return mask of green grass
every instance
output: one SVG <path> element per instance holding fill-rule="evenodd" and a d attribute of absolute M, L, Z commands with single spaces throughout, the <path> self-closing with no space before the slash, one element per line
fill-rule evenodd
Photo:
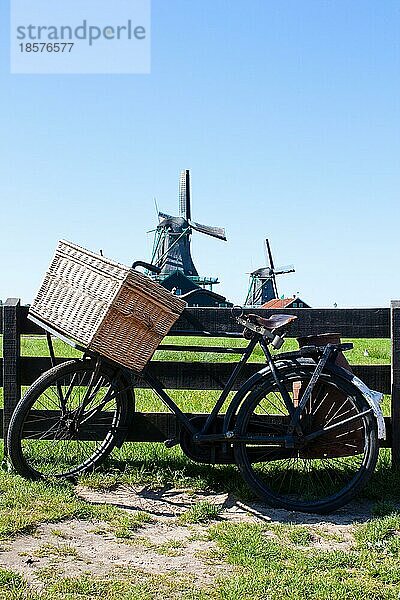
<path fill-rule="evenodd" d="M 220 511 L 220 507 L 207 501 L 200 501 L 192 506 L 186 511 L 179 516 L 178 520 L 180 524 L 189 524 L 206 523 L 210 521 L 215 520 L 218 516 Z"/>
<path fill-rule="evenodd" d="M 349 340 L 343 339 L 344 342 L 351 341 L 354 345 L 354 349 L 345 353 L 350 364 L 390 364 L 390 339 L 361 339 Z M 218 391 L 169 390 L 173 398 L 182 409 L 188 412 L 207 412 L 211 409 L 219 395 Z M 152 360 L 198 362 L 237 362 L 241 355 L 200 352 L 187 352 L 183 350 L 177 351 L 157 351 Z M 170 336 L 166 338 L 163 343 L 170 345 L 214 346 L 229 347 L 243 347 L 247 346 L 247 341 L 240 338 L 211 338 Z M 34 336 L 22 335 L 21 340 L 21 355 L 26 356 L 49 356 L 46 338 L 42 336 Z M 149 390 L 137 389 L 136 393 L 137 410 L 153 412 L 167 412 L 165 405 Z M 54 349 L 57 357 L 74 358 L 81 356 L 79 352 L 57 338 L 53 338 Z M 249 362 L 265 363 L 265 358 L 261 349 L 258 345 L 253 352 Z M 284 352 L 299 349 L 295 339 L 287 339 L 281 351 Z M 385 415 L 390 415 L 390 397 L 386 396 L 383 405 Z M 0 387 L 0 407 L 3 406 L 2 389 Z M 0 336 L 0 356 L 2 356 L 2 336 Z M 233 395 L 230 394 L 226 403 L 225 408 Z"/>
<path fill-rule="evenodd" d="M 6 540 L 18 534 L 33 532 L 40 523 L 55 523 L 69 519 L 82 519 L 92 521 L 104 521 L 109 531 L 113 532 L 117 537 L 128 538 L 144 524 L 151 521 L 151 517 L 147 513 L 139 512 L 132 515 L 113 506 L 107 505 L 94 505 L 77 498 L 73 485 L 67 482 L 61 481 L 50 482 L 46 481 L 35 482 L 26 480 L 18 476 L 0 471 L 0 540 Z"/>
<path fill-rule="evenodd" d="M 34 552 L 34 556 L 39 557 L 47 557 L 51 556 L 64 557 L 78 557 L 78 553 L 75 547 L 70 544 L 66 543 L 60 544 L 51 544 L 47 543 L 42 545 L 38 550 Z"/>
<path fill-rule="evenodd" d="M 0 600 L 39 600 L 39 596 L 29 588 L 26 582 L 22 576 L 9 570 L 0 567 Z"/>
<path fill-rule="evenodd" d="M 390 339 L 343 339 L 342 342 L 351 342 L 355 345 L 353 350 L 346 352 L 346 357 L 350 364 L 390 364 L 391 350 L 391 344 Z M 218 353 L 188 352 L 176 350 L 178 351 L 156 351 L 154 360 L 161 360 L 178 361 L 183 360 L 188 361 L 235 362 L 239 360 L 240 355 Z M 164 339 L 163 344 L 173 345 L 210 346 L 233 347 L 231 348 L 243 347 L 247 346 L 247 341 L 240 338 L 214 338 L 170 336 Z M 22 335 L 21 340 L 21 355 L 26 356 L 49 356 L 46 338 L 42 336 Z M 78 357 L 82 354 L 67 344 L 56 338 L 52 338 L 56 356 L 71 358 Z M 265 362 L 264 355 L 258 346 L 254 351 L 251 358 L 251 362 Z M 290 351 L 298 348 L 296 340 L 288 338 L 281 351 Z M 2 357 L 2 336 L 0 336 L 0 352 Z"/>
<path fill-rule="evenodd" d="M 47 585 L 45 594 L 40 596 L 40 600 L 70 600 L 102 598 L 106 600 L 158 600 L 162 598 L 166 600 L 205 600 L 212 597 L 205 591 L 196 589 L 190 578 L 181 573 L 176 573 L 169 575 L 152 575 L 143 572 L 125 569 L 107 577 L 98 577 L 88 576 L 59 578 Z"/>
<path fill-rule="evenodd" d="M 390 514 L 394 512 L 395 512 L 395 504 L 390 500 L 385 499 L 381 500 L 378 500 L 374 505 L 372 508 L 372 514 L 377 517 L 382 517 Z"/>
<path fill-rule="evenodd" d="M 342 341 L 352 341 L 354 349 L 346 353 L 346 357 L 350 364 L 390 364 L 390 339 L 358 339 Z M 180 408 L 186 412 L 210 412 L 221 392 L 212 390 L 205 391 L 183 390 L 168 390 Z M 157 351 L 154 356 L 154 360 L 178 361 L 235 362 L 239 360 L 239 355 L 212 353 L 196 353 L 181 351 Z M 243 347 L 247 345 L 246 340 L 238 338 L 210 338 L 169 336 L 163 342 L 170 345 L 205 345 L 227 347 Z M 137 410 L 145 412 L 168 412 L 167 408 L 151 391 L 138 388 L 135 392 Z M 49 356 L 46 339 L 42 336 L 21 336 L 21 353 L 25 356 Z M 65 343 L 58 339 L 53 340 L 56 357 L 74 358 L 80 356 L 78 352 Z M 264 363 L 265 358 L 260 347 L 256 347 L 250 360 L 251 362 Z M 288 339 L 281 351 L 290 351 L 299 348 L 295 339 Z M 384 414 L 390 415 L 390 397 L 386 396 L 383 404 Z M 225 409 L 234 394 L 230 393 L 223 409 Z M 0 406 L 2 406 L 2 389 L 0 389 Z M 367 350 L 368 356 L 364 356 Z"/>
<path fill-rule="evenodd" d="M 216 599 L 214 593 L 209 594 L 207 590 L 197 589 L 190 578 L 182 574 L 174 573 L 170 575 L 152 575 L 138 570 L 117 568 L 108 576 L 104 577 L 89 575 L 64 577 L 58 575 L 56 571 L 48 569 L 42 571 L 43 591 L 33 592 L 28 586 L 24 579 L 11 571 L 0 569 L 0 600 L 92 600 L 99 597 L 105 600 L 158 600 L 162 598 L 166 600 L 201 600 Z"/>
<path fill-rule="evenodd" d="M 168 487 L 191 489 L 195 491 L 226 492 L 244 501 L 255 500 L 255 496 L 244 483 L 235 465 L 210 465 L 196 463 L 187 458 L 178 447 L 167 450 L 163 444 L 153 443 L 131 443 L 123 445 L 122 449 L 114 451 L 97 473 L 80 476 L 80 483 L 90 488 L 101 490 L 113 489 L 117 484 L 144 485 L 157 489 Z M 376 470 L 370 482 L 358 496 L 374 503 L 377 516 L 380 511 L 390 511 L 400 503 L 400 470 L 392 470 L 390 449 L 382 449 Z M 384 498 L 385 504 L 379 505 Z"/>
<path fill-rule="evenodd" d="M 269 529 L 276 534 L 279 539 L 295 545 L 304 546 L 310 545 L 313 540 L 313 537 L 309 529 L 305 526 L 298 525 L 293 523 L 283 524 L 271 524 L 269 525 Z"/>
<path fill-rule="evenodd" d="M 400 591 L 400 581 L 399 562 L 392 556 L 384 555 L 381 551 L 371 550 L 367 553 L 362 549 L 356 548 L 348 552 L 338 551 L 322 551 L 311 548 L 301 549 L 296 540 L 282 541 L 267 536 L 268 526 L 257 524 L 235 524 L 221 523 L 210 528 L 210 538 L 218 544 L 221 552 L 220 556 L 237 569 L 237 573 L 220 583 L 217 596 L 228 600 L 279 600 L 286 598 L 293 600 L 341 600 L 345 599 L 360 600 L 382 600 L 397 599 Z"/>
<path fill-rule="evenodd" d="M 400 513 L 394 511 L 393 513 L 383 517 L 372 520 L 358 527 L 356 531 L 355 538 L 360 549 L 371 550 L 400 558 Z M 399 577 L 400 580 L 400 572 Z"/>
<path fill-rule="evenodd" d="M 158 553 L 167 556 L 178 556 L 183 554 L 183 550 L 186 544 L 182 541 L 173 539 L 174 540 L 169 540 L 165 542 L 158 546 L 154 545 L 154 550 Z"/>
<path fill-rule="evenodd" d="M 23 335 L 21 338 L 21 356 L 49 356 L 49 353 L 46 339 L 42 336 L 29 336 Z M 80 357 L 82 353 L 76 350 L 68 344 L 57 338 L 52 338 L 55 355 L 59 357 L 72 358 Z"/>
<path fill-rule="evenodd" d="M 178 446 L 168 450 L 162 443 L 129 443 L 114 451 L 97 473 L 84 475 L 79 478 L 79 483 L 94 489 L 111 489 L 117 484 L 144 485 L 155 488 L 171 487 L 189 489 L 196 491 L 206 491 L 229 492 L 244 499 L 249 499 L 249 493 L 235 465 L 217 465 L 213 466 L 193 462 L 183 454 Z"/>

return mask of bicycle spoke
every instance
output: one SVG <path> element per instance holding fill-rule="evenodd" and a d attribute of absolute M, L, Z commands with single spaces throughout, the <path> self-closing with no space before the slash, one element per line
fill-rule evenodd
<path fill-rule="evenodd" d="M 363 479 L 369 458 L 368 425 L 373 417 L 372 409 L 364 404 L 362 408 L 355 392 L 348 394 L 340 384 L 322 375 L 302 411 L 300 426 L 304 437 L 298 437 L 297 430 L 290 434 L 289 427 L 291 418 L 280 394 L 273 381 L 249 395 L 241 410 L 241 429 L 238 435 L 278 435 L 286 437 L 287 442 L 273 448 L 253 445 L 244 441 L 234 446 L 238 464 L 246 480 L 260 496 L 275 504 L 301 510 L 312 510 L 313 506 L 320 507 L 329 506 L 348 494 L 358 481 Z M 294 368 L 291 381 L 285 381 L 286 389 L 300 389 L 299 403 L 313 372 L 313 367 L 296 372 Z"/>
<path fill-rule="evenodd" d="M 49 371 L 48 382 L 46 378 L 40 385 L 31 387 L 25 395 L 20 413 L 20 421 L 17 446 L 13 445 L 12 452 L 17 454 L 16 465 L 21 474 L 55 476 L 69 476 L 93 468 L 103 460 L 114 447 L 122 420 L 122 415 L 126 413 L 125 394 L 130 387 L 120 382 L 118 373 L 109 367 L 104 368 L 101 361 L 84 360 L 57 366 Z"/>

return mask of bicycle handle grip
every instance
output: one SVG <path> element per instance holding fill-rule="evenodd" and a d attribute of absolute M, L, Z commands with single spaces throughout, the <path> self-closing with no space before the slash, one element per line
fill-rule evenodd
<path fill-rule="evenodd" d="M 161 269 L 160 268 L 156 266 L 143 261 L 138 260 L 133 263 L 131 269 L 135 269 L 140 266 L 156 274 L 160 274 L 161 273 Z"/>

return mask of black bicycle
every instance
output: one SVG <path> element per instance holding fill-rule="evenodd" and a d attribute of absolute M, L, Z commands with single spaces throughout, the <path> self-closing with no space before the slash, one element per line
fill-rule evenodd
<path fill-rule="evenodd" d="M 297 351 L 272 355 L 269 346 L 279 349 L 291 324 L 297 317 L 278 314 L 267 319 L 251 314 L 239 314 L 236 318 L 248 340 L 248 344 L 209 415 L 191 418 L 182 412 L 163 387 L 162 383 L 151 375 L 147 368 L 139 375 L 176 416 L 180 426 L 180 438 L 165 441 L 168 447 L 179 444 L 186 455 L 197 462 L 216 464 L 236 463 L 245 481 L 260 498 L 271 506 L 307 512 L 323 513 L 332 511 L 347 503 L 368 481 L 376 465 L 380 438 L 385 438 L 385 427 L 380 404 L 382 395 L 369 389 L 353 374 L 335 364 L 338 354 L 351 348 L 352 344 L 328 344 L 324 347 L 306 346 Z M 115 447 L 120 447 L 126 438 L 127 431 L 135 426 L 134 373 L 87 350 L 82 359 L 71 360 L 53 367 L 36 380 L 18 404 L 12 417 L 7 438 L 9 457 L 15 470 L 24 477 L 35 479 L 46 477 L 73 477 L 98 467 Z M 220 414 L 223 405 L 257 344 L 263 349 L 267 364 L 238 389 L 225 413 Z M 53 357 L 50 333 L 62 337 L 58 332 L 41 323 L 48 331 L 50 350 Z"/>

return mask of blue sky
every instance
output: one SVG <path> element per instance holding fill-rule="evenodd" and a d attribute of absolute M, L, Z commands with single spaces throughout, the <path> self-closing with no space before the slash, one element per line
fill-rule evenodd
<path fill-rule="evenodd" d="M 152 70 L 150 75 L 9 75 L 9 6 L 4 0 L 0 3 L 0 195 L 2 211 L 0 299 L 15 295 L 31 302 L 59 238 L 68 239 L 125 263 L 150 256 L 152 238 L 144 233 L 155 226 L 154 196 L 163 211 L 176 211 L 179 170 L 192 169 L 193 218 L 201 223 L 226 226 L 228 244 L 195 233 L 192 252 L 200 273 L 220 276 L 219 291 L 237 303 L 245 300 L 249 271 L 264 264 L 263 239 L 269 236 L 278 264 L 295 263 L 296 273 L 280 279 L 279 292 L 289 295 L 297 292 L 313 306 L 388 306 L 390 300 L 400 298 L 399 120 L 400 52 L 399 46 L 400 2 L 388 0 L 248 0 L 152 0 Z"/>

